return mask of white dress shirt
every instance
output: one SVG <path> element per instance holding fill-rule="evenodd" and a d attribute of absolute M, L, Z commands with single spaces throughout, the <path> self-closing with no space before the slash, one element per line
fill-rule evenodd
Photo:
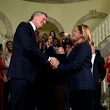
<path fill-rule="evenodd" d="M 92 65 L 92 66 L 91 70 L 93 74 L 93 67 L 96 54 L 93 54 L 92 57 L 91 61 Z"/>

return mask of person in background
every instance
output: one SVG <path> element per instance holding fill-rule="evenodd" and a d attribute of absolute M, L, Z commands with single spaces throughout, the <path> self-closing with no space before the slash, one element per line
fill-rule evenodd
<path fill-rule="evenodd" d="M 66 47 L 66 43 L 67 45 L 70 41 L 71 43 L 71 37 L 69 33 L 67 33 L 63 32 L 65 33 L 61 32 L 60 35 L 60 44 L 64 49 L 65 51 Z"/>
<path fill-rule="evenodd" d="M 53 110 L 65 110 L 65 105 L 66 107 L 65 103 L 65 99 L 66 89 L 67 78 L 67 74 L 61 73 L 60 71 L 60 73 L 54 69 L 53 68 L 51 72 L 52 76 L 52 82 L 53 86 L 52 84 L 53 92 L 53 96 L 54 102 L 53 100 L 54 104 L 53 103 L 54 107 Z M 58 47 L 55 52 L 54 55 L 54 57 L 58 59 L 61 63 L 65 63 L 66 61 L 66 55 L 63 47 Z"/>
<path fill-rule="evenodd" d="M 56 32 L 53 30 L 52 29 L 49 33 L 49 36 L 52 36 L 53 40 L 54 39 L 58 38 L 56 36 Z"/>
<path fill-rule="evenodd" d="M 43 37 L 43 42 L 46 42 L 48 40 L 48 36 L 45 32 L 42 37 Z"/>
<path fill-rule="evenodd" d="M 38 43 L 36 38 L 35 33 L 36 28 L 41 28 L 46 24 L 47 14 L 44 14 L 46 13 L 39 11 L 37 11 L 33 13 L 29 20 L 29 22 L 21 22 L 18 26 L 14 35 L 13 42 L 13 47 L 12 54 L 13 52 L 11 59 L 7 75 L 11 78 L 11 110 L 35 110 L 34 87 L 35 87 L 34 83 L 35 79 L 37 76 L 38 72 L 39 64 L 43 64 L 44 65 L 51 60 L 54 59 L 43 53 L 42 52 L 37 45 L 39 45 L 36 43 Z"/>
<path fill-rule="evenodd" d="M 107 68 L 108 70 L 107 77 L 107 81 L 109 85 L 110 83 L 110 54 L 109 54 L 106 59 L 105 63 L 104 64 L 104 68 Z"/>
<path fill-rule="evenodd" d="M 7 78 L 7 82 L 5 83 L 4 84 L 4 101 L 5 107 L 4 105 L 4 110 L 10 110 L 10 88 L 11 90 L 10 85 L 10 79 L 7 75 L 7 73 L 9 66 L 12 54 L 12 48 L 13 42 L 11 41 L 7 41 L 6 44 L 7 51 L 3 52 L 3 53 L 2 57 L 5 63 L 5 68 L 4 72 Z"/>
<path fill-rule="evenodd" d="M 66 56 L 68 56 L 74 46 L 72 42 L 72 40 L 71 40 L 67 43 L 66 44 L 65 48 Z"/>
<path fill-rule="evenodd" d="M 91 32 L 88 26 L 84 24 L 81 24 L 76 26 L 73 34 L 72 39 L 75 43 L 74 43 L 75 45 L 71 52 L 70 53 L 67 58 L 67 62 L 64 64 L 59 62 L 57 59 L 51 60 L 51 64 L 55 69 L 56 67 L 57 71 L 65 73 L 68 75 L 68 80 L 67 82 L 69 90 L 69 96 L 70 106 L 72 109 L 73 110 L 94 110 L 94 94 L 95 86 L 93 77 L 91 71 L 92 64 L 91 61 L 92 54 L 91 50 L 91 46 L 90 45 L 92 41 L 91 34 Z"/>
<path fill-rule="evenodd" d="M 65 93 L 66 91 L 65 96 L 65 110 L 70 110 L 70 105 L 69 96 L 69 92 L 67 84 L 66 83 L 66 88 Z M 71 41 L 67 43 L 65 47 L 65 52 L 67 58 L 68 56 L 71 52 L 74 46 L 73 47 L 72 39 Z"/>
<path fill-rule="evenodd" d="M 46 54 L 50 56 L 54 56 L 53 55 L 55 52 L 55 50 L 53 46 L 53 37 L 51 36 L 49 36 L 47 42 L 46 41 L 45 54 Z"/>
<path fill-rule="evenodd" d="M 108 84 L 108 90 L 110 95 L 110 54 L 109 54 L 106 59 L 105 61 L 104 68 L 108 69 L 107 70 L 106 80 Z M 105 107 L 106 107 L 106 106 L 105 105 Z"/>
<path fill-rule="evenodd" d="M 54 39 L 53 40 L 53 45 L 55 51 L 59 46 L 60 48 L 60 40 L 56 38 Z"/>
<path fill-rule="evenodd" d="M 40 42 L 39 43 L 39 49 L 44 53 L 45 53 L 45 49 L 48 43 L 48 36 L 45 32 L 42 37 L 42 41 Z"/>
<path fill-rule="evenodd" d="M 64 33 L 66 33 L 62 31 L 62 33 L 61 31 L 59 35 L 60 39 L 60 46 L 64 47 L 65 43 L 65 37 Z"/>
<path fill-rule="evenodd" d="M 99 50 L 95 49 L 94 42 L 91 43 L 92 57 L 92 61 L 91 59 L 92 65 L 92 69 L 91 69 L 93 77 L 94 77 L 95 84 L 96 90 L 95 88 L 94 102 L 94 110 L 100 110 L 101 108 L 101 83 L 104 79 L 106 75 L 106 70 L 103 65 L 104 65 L 105 61 L 103 57 L 101 55 Z"/>
<path fill-rule="evenodd" d="M 3 69 L 4 71 L 5 66 L 5 62 L 3 61 L 2 56 L 3 48 L 1 43 L 0 45 L 0 110 L 4 110 L 4 82 L 7 82 L 6 74 L 5 76 Z"/>

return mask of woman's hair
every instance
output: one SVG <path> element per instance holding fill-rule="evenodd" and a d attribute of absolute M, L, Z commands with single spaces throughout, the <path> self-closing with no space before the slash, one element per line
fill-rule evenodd
<path fill-rule="evenodd" d="M 87 41 L 90 45 L 92 41 L 91 32 L 89 26 L 88 26 L 84 24 L 79 24 L 81 25 L 77 25 L 78 30 L 79 30 L 82 35 L 83 41 L 81 39 L 80 43 L 81 42 Z"/>
<path fill-rule="evenodd" d="M 54 40 L 56 37 L 56 32 L 53 30 L 52 29 L 49 33 L 49 36 L 52 36 Z M 54 35 L 54 36 L 51 35 L 52 31 Z"/>

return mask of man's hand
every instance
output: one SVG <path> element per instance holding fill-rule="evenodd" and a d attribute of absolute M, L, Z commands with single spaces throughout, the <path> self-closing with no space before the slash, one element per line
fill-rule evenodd
<path fill-rule="evenodd" d="M 58 59 L 54 57 L 50 57 L 50 63 L 52 67 L 52 68 L 56 69 L 60 63 Z"/>

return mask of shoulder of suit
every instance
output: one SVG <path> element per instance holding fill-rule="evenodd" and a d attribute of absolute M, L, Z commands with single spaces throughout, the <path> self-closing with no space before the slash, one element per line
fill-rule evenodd
<path fill-rule="evenodd" d="M 91 47 L 88 42 L 83 42 L 77 45 L 80 47 L 85 48 L 91 48 Z"/>
<path fill-rule="evenodd" d="M 95 52 L 98 56 L 101 56 L 100 50 L 96 49 Z"/>
<path fill-rule="evenodd" d="M 24 22 L 24 21 L 20 23 L 20 25 L 25 24 L 27 24 L 27 22 Z"/>
<path fill-rule="evenodd" d="M 22 22 L 18 25 L 21 26 L 30 25 L 30 23 L 26 22 L 22 21 L 24 22 Z"/>
<path fill-rule="evenodd" d="M 21 28 L 26 27 L 27 29 L 27 27 L 33 30 L 33 29 L 30 23 L 28 22 L 22 22 L 17 26 L 19 27 L 23 27 Z"/>
<path fill-rule="evenodd" d="M 100 53 L 100 50 L 96 49 L 95 50 L 95 51 Z"/>

